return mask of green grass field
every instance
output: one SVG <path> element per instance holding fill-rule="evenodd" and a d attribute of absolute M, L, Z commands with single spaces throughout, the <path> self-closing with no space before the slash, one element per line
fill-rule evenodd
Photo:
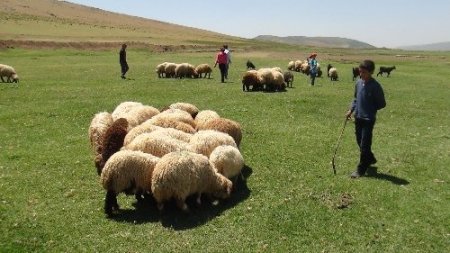
<path fill-rule="evenodd" d="M 406 57 L 393 57 L 396 52 L 385 50 L 364 51 L 329 49 L 329 61 L 319 53 L 318 59 L 324 69 L 329 62 L 338 68 L 340 80 L 332 84 L 326 77 L 318 80 L 315 87 L 310 87 L 304 74 L 295 73 L 294 88 L 279 93 L 243 92 L 240 78 L 249 57 L 259 67 L 285 66 L 295 52 L 235 52 L 228 84 L 220 84 L 218 69 L 214 70 L 212 79 L 158 79 L 154 71 L 156 64 L 166 61 L 214 64 L 214 53 L 177 53 L 161 54 L 129 49 L 128 56 L 130 71 L 127 80 L 121 80 L 117 51 L 34 50 L 8 49 L 0 52 L 0 62 L 14 66 L 21 77 L 20 85 L 0 83 L 0 252 L 334 252 L 446 252 L 450 247 L 450 99 L 450 53 L 432 53 L 415 58 L 416 53 L 408 53 Z M 101 111 L 112 111 L 122 101 L 137 101 L 160 108 L 179 101 L 195 104 L 201 109 L 215 110 L 222 116 L 240 122 L 243 127 L 241 150 L 246 162 L 246 181 L 239 184 L 231 199 L 218 205 L 192 206 L 191 214 L 185 214 L 173 208 L 161 213 L 152 204 L 136 208 L 134 197 L 121 195 L 118 200 L 123 211 L 112 219 L 106 218 L 103 212 L 104 192 L 94 167 L 88 136 L 88 127 L 94 114 Z M 357 164 L 358 152 L 351 124 L 347 125 L 337 157 L 337 176 L 333 175 L 330 163 L 348 106 L 352 99 L 354 85 L 351 79 L 351 67 L 364 58 L 373 58 L 377 65 L 397 65 L 390 78 L 377 77 L 384 88 L 388 106 L 379 113 L 374 132 L 373 150 L 377 157 L 377 173 L 354 181 L 348 177 Z"/>

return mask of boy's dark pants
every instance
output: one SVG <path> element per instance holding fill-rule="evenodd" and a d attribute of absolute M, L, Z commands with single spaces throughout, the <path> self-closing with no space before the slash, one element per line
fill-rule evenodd
<path fill-rule="evenodd" d="M 358 171 L 363 174 L 365 173 L 370 164 L 374 163 L 376 160 L 373 153 L 371 149 L 372 141 L 372 134 L 375 122 L 375 121 L 361 119 L 355 118 L 355 130 L 356 140 L 358 145 L 360 149 L 360 159 L 359 163 L 357 167 Z"/>

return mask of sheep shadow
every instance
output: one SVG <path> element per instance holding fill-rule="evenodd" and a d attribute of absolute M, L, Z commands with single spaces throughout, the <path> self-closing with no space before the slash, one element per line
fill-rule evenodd
<path fill-rule="evenodd" d="M 212 202 L 204 196 L 202 196 L 202 204 L 200 207 L 196 202 L 196 196 L 191 196 L 187 198 L 186 202 L 190 209 L 190 212 L 183 212 L 177 207 L 174 201 L 170 201 L 164 205 L 164 210 L 160 212 L 157 208 L 155 200 L 153 198 L 147 199 L 142 202 L 137 202 L 133 203 L 134 209 L 122 209 L 116 214 L 107 218 L 120 222 L 139 224 L 161 221 L 162 226 L 176 230 L 185 230 L 200 226 L 221 215 L 222 212 L 235 206 L 249 197 L 251 192 L 247 185 L 247 180 L 252 173 L 253 169 L 246 165 L 242 170 L 242 177 L 237 177 L 236 183 L 230 198 L 225 200 L 219 200 L 218 205 Z"/>
<path fill-rule="evenodd" d="M 384 180 L 389 181 L 396 185 L 408 185 L 409 183 L 410 182 L 405 179 L 399 178 L 398 177 L 382 173 L 378 173 L 378 168 L 374 166 L 370 166 L 367 171 L 367 175 L 366 177 L 370 178 L 374 178 L 380 180 Z"/>

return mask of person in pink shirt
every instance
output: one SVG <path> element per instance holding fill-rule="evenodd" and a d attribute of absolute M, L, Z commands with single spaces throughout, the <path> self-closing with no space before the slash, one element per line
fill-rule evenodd
<path fill-rule="evenodd" d="M 225 81 L 226 70 L 228 62 L 228 57 L 226 53 L 224 48 L 221 48 L 219 53 L 217 54 L 216 59 L 214 66 L 214 69 L 219 63 L 219 67 L 221 74 L 221 82 L 224 83 Z"/>

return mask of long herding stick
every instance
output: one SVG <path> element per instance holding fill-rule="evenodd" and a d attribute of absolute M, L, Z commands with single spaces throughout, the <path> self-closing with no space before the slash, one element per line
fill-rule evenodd
<path fill-rule="evenodd" d="M 336 174 L 336 169 L 335 160 L 337 152 L 338 149 L 344 132 L 347 122 L 350 119 L 346 117 L 340 134 L 338 140 L 336 144 L 336 149 L 335 147 L 334 154 L 332 160 L 332 166 L 334 174 L 335 176 Z"/>

